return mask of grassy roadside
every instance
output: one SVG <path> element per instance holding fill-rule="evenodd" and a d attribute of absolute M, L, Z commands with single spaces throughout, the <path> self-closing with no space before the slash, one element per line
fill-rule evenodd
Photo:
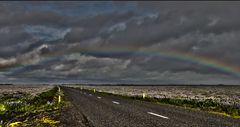
<path fill-rule="evenodd" d="M 95 91 L 96 92 L 102 94 L 111 95 L 121 97 L 128 99 L 150 102 L 160 104 L 168 104 L 183 107 L 187 108 L 196 109 L 209 112 L 210 113 L 219 114 L 217 115 L 222 115 L 234 118 L 240 118 L 240 107 L 239 107 L 232 105 L 225 105 L 218 103 L 212 99 L 207 99 L 203 101 L 199 101 L 195 99 L 188 99 L 190 100 L 183 99 L 165 98 L 155 98 L 147 97 L 147 95 L 144 99 L 142 96 L 131 96 L 115 94 L 112 93 Z M 84 90 L 90 91 L 92 92 L 95 90 L 83 89 Z"/>
<path fill-rule="evenodd" d="M 57 120 L 60 114 L 59 110 L 65 105 L 64 99 L 64 95 L 62 91 L 59 91 L 57 87 L 55 87 L 49 91 L 43 92 L 34 97 L 29 94 L 21 93 L 20 92 L 17 96 L 15 95 L 10 95 L 12 94 L 2 96 L 0 99 L 0 127 L 8 127 L 23 126 L 27 127 L 34 126 L 39 127 L 46 126 L 51 127 L 55 127 L 61 122 Z M 60 103 L 59 100 L 59 94 L 62 97 Z"/>

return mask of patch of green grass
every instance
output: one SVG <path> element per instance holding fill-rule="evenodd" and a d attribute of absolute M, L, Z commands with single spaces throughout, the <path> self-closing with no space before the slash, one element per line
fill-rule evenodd
<path fill-rule="evenodd" d="M 54 87 L 54 88 L 48 91 L 44 92 L 41 93 L 33 97 L 34 96 L 30 96 L 30 94 L 19 94 L 18 96 L 10 95 L 4 95 L 4 96 L 0 98 L 0 122 L 2 119 L 3 123 L 3 124 L 0 123 L 0 127 L 6 125 L 11 124 L 8 122 L 14 122 L 10 120 L 21 115 L 26 114 L 46 112 L 57 110 L 63 106 L 65 105 L 64 101 L 61 101 L 61 103 L 58 102 L 58 95 L 64 96 L 62 95 L 64 95 L 62 91 L 59 92 L 57 87 Z M 62 100 L 65 99 L 62 96 Z M 14 121 L 17 122 L 19 121 Z"/>

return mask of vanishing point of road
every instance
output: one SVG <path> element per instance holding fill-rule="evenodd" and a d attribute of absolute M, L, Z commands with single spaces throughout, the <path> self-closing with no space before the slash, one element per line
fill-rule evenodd
<path fill-rule="evenodd" d="M 174 106 L 166 105 L 154 104 L 154 103 L 125 99 L 120 97 L 114 96 L 98 93 L 72 88 L 66 87 L 62 87 L 67 98 L 73 105 L 77 110 L 76 112 L 80 112 L 90 122 L 88 126 L 97 127 L 240 127 L 240 120 L 232 118 L 219 115 L 211 114 L 206 112 L 187 109 L 182 108 Z"/>

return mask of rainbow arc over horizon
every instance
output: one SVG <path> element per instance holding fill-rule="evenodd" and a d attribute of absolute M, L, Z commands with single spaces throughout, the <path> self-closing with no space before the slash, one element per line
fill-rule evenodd
<path fill-rule="evenodd" d="M 101 53 L 105 53 L 109 54 L 114 53 L 132 53 L 138 55 L 155 55 L 163 58 L 167 58 L 179 60 L 192 63 L 198 65 L 200 65 L 215 69 L 226 73 L 230 74 L 235 77 L 240 78 L 240 67 L 235 66 L 231 64 L 228 64 L 218 60 L 211 58 L 199 56 L 192 54 L 184 52 L 173 50 L 157 50 L 152 51 L 148 50 L 139 50 L 137 51 L 133 49 L 129 48 L 128 49 L 126 48 L 116 48 L 106 49 L 102 48 L 94 51 L 92 52 Z"/>
<path fill-rule="evenodd" d="M 87 53 L 102 54 L 117 54 L 126 53 L 138 55 L 150 55 L 159 56 L 160 60 L 162 58 L 168 58 L 174 60 L 180 60 L 184 62 L 187 62 L 202 66 L 203 66 L 218 70 L 222 72 L 224 72 L 233 76 L 236 78 L 240 79 L 240 66 L 236 66 L 229 64 L 223 62 L 212 58 L 205 57 L 199 56 L 192 54 L 184 52 L 174 50 L 138 50 L 131 48 L 100 48 L 92 50 L 82 49 L 71 51 L 66 54 L 49 54 L 44 56 L 47 57 L 47 60 L 42 62 L 46 62 L 49 60 L 60 57 L 63 55 L 65 55 L 73 53 L 80 53 L 85 54 L 83 53 L 89 54 Z M 17 66 L 26 66 L 24 65 L 18 64 Z"/>

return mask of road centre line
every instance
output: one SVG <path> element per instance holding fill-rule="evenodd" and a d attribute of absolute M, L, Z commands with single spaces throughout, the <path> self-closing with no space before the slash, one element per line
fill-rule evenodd
<path fill-rule="evenodd" d="M 100 99 L 102 98 L 98 96 L 97 98 Z"/>
<path fill-rule="evenodd" d="M 151 112 L 146 112 L 149 114 L 159 117 L 167 119 L 170 119 L 168 117 L 164 116 Z"/>
<path fill-rule="evenodd" d="M 120 103 L 116 101 L 112 101 L 112 103 L 119 105 Z"/>

